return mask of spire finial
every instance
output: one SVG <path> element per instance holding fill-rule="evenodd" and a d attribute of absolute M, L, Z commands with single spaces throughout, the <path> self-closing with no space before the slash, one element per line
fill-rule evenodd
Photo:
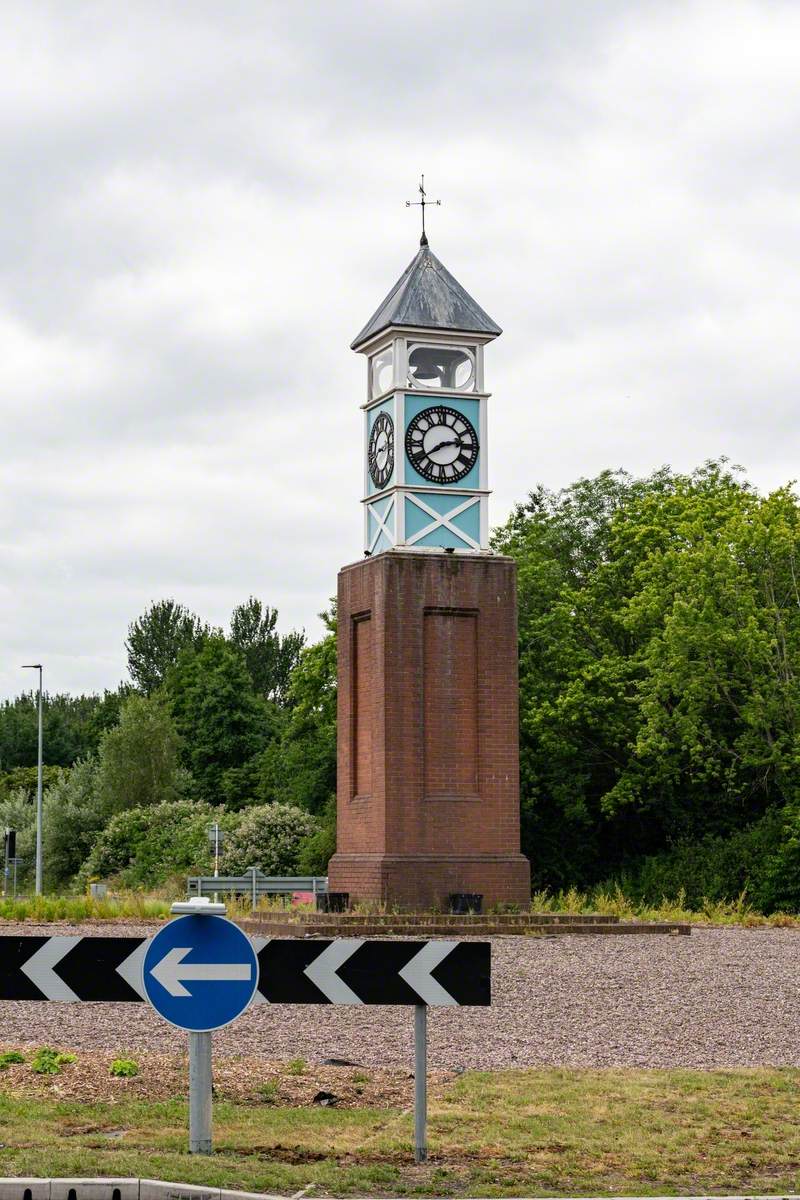
<path fill-rule="evenodd" d="M 441 200 L 432 201 L 427 199 L 424 183 L 424 174 L 421 174 L 420 183 L 418 189 L 421 197 L 420 201 L 412 202 L 406 200 L 406 207 L 421 206 L 422 226 L 422 231 L 420 241 L 420 246 L 424 247 L 428 246 L 428 241 L 425 228 L 425 207 L 430 205 L 441 206 Z"/>

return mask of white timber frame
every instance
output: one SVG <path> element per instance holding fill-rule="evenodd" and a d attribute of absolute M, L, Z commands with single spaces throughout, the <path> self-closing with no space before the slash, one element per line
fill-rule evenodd
<path fill-rule="evenodd" d="M 364 414 L 363 438 L 364 486 L 364 553 L 373 554 L 381 535 L 385 533 L 393 548 L 441 551 L 436 548 L 415 545 L 423 538 L 442 526 L 468 545 L 468 549 L 456 553 L 488 552 L 488 498 L 491 493 L 488 484 L 488 403 L 491 393 L 485 391 L 484 366 L 484 347 L 494 336 L 418 327 L 398 329 L 394 327 L 382 331 L 357 349 L 367 360 L 366 400 L 362 406 Z M 405 394 L 426 393 L 438 400 L 472 398 L 479 402 L 479 435 L 480 451 L 478 488 L 442 487 L 408 481 L 406 470 L 405 439 Z M 468 386 L 457 388 L 416 387 L 409 381 L 408 360 L 410 347 L 445 345 L 467 351 L 474 361 L 473 376 Z M 383 490 L 370 492 L 369 457 L 370 411 L 393 399 L 392 414 L 395 428 L 393 481 Z M 391 386 L 379 394 L 373 392 L 373 359 L 387 349 L 392 349 L 393 369 Z M 475 504 L 479 505 L 480 543 L 450 522 Z M 405 528 L 406 498 L 431 518 L 427 525 L 407 539 Z M 453 498 L 453 507 L 443 514 L 424 502 L 425 493 L 440 496 L 445 493 Z M 381 518 L 373 506 L 392 496 Z M 394 533 L 389 529 L 394 516 Z"/>

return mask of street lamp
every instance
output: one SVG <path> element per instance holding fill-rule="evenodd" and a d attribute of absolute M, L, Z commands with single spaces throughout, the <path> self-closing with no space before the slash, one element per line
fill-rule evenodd
<path fill-rule="evenodd" d="M 24 664 L 22 669 L 33 669 L 39 671 L 38 700 L 38 759 L 37 784 L 36 837 L 35 879 L 35 891 L 37 895 L 42 895 L 42 814 L 43 748 L 42 694 L 42 681 L 43 669 L 41 664 Z"/>

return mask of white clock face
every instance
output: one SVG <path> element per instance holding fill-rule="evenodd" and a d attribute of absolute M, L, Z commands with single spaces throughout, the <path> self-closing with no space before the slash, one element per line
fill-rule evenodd
<path fill-rule="evenodd" d="M 433 483 L 448 484 L 457 482 L 464 478 L 476 462 L 479 448 L 475 429 L 468 419 L 452 408 L 436 405 L 421 411 L 409 423 L 406 434 L 406 453 L 414 469 L 426 479 Z"/>
<path fill-rule="evenodd" d="M 394 427 L 390 416 L 385 412 L 380 412 L 373 425 L 369 441 L 368 456 L 368 464 L 371 477 L 376 488 L 381 489 L 385 487 L 392 473 L 394 465 Z"/>

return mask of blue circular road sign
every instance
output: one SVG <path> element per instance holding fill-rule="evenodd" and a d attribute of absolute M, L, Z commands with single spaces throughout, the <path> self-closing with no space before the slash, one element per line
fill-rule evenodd
<path fill-rule="evenodd" d="M 150 943 L 143 960 L 143 984 L 146 997 L 159 1014 L 176 1027 L 195 1032 L 211 1031 L 229 1024 L 249 1006 L 257 989 L 259 969 L 257 955 L 249 938 L 232 922 L 225 917 L 188 915 L 174 919 L 155 935 Z"/>

